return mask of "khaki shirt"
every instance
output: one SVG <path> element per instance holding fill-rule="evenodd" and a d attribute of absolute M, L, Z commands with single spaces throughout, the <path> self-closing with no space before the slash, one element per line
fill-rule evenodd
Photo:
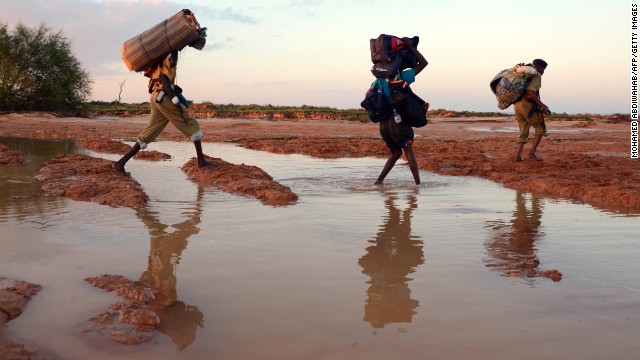
<path fill-rule="evenodd" d="M 171 54 L 169 54 L 164 60 L 156 65 L 151 74 L 150 79 L 154 79 L 159 78 L 162 73 L 167 76 L 171 84 L 174 85 L 177 71 L 176 65 L 172 63 Z M 162 89 L 162 82 L 154 82 L 151 87 L 151 91 L 154 92 Z"/>
<path fill-rule="evenodd" d="M 526 90 L 530 90 L 536 93 L 540 90 L 541 86 L 541 76 L 539 75 L 535 75 L 529 82 L 527 87 Z"/>

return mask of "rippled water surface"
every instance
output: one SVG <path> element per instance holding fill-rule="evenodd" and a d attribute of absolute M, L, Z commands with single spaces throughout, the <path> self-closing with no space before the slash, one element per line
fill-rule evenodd
<path fill-rule="evenodd" d="M 636 359 L 640 318 L 640 248 L 638 244 L 638 217 L 632 214 L 611 214 L 580 204 L 537 197 L 476 178 L 450 177 L 421 172 L 424 184 L 416 188 L 406 165 L 398 164 L 381 189 L 372 185 L 385 159 L 352 159 L 324 160 L 296 155 L 278 155 L 241 149 L 230 144 L 204 144 L 206 153 L 232 162 L 259 166 L 300 196 L 298 204 L 285 207 L 264 206 L 259 201 L 199 187 L 188 180 L 179 167 L 195 154 L 189 142 L 159 142 L 151 147 L 174 156 L 169 162 L 130 161 L 127 168 L 150 196 L 150 206 L 142 212 L 44 196 L 32 174 L 54 155 L 75 150 L 72 143 L 0 139 L 1 143 L 24 152 L 29 161 L 22 167 L 0 167 L 0 275 L 41 284 L 43 288 L 29 303 L 23 315 L 7 325 L 14 339 L 61 359 Z M 149 343 L 135 346 L 120 345 L 96 333 L 83 331 L 89 317 L 104 310 L 120 298 L 85 283 L 84 278 L 105 273 L 122 275 L 133 280 L 155 281 L 170 302 L 163 311 L 161 329 Z M 555 282 L 539 275 L 549 269 L 563 273 L 562 281 Z M 88 152 L 93 156 L 116 160 L 118 156 Z"/>

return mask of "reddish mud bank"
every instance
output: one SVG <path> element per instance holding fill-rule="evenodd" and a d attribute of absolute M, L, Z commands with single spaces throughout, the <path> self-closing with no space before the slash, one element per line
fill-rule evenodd
<path fill-rule="evenodd" d="M 623 156 L 622 149 L 611 149 L 611 145 L 599 146 L 602 142 L 595 139 L 554 139 L 543 142 L 538 153 L 544 161 L 528 160 L 516 162 L 512 159 L 516 144 L 512 139 L 498 138 L 487 140 L 444 140 L 427 138 L 417 140 L 414 146 L 419 168 L 447 175 L 477 176 L 498 182 L 512 189 L 523 190 L 542 196 L 571 199 L 608 210 L 640 213 L 640 162 Z M 353 139 L 315 139 L 297 138 L 282 140 L 265 139 L 261 140 L 242 140 L 238 142 L 241 146 L 252 149 L 286 154 L 296 153 L 325 158 L 374 156 L 387 157 L 389 152 L 381 140 Z M 599 155 L 584 150 L 597 148 L 611 155 Z M 407 171 L 400 167 L 392 171 Z"/>
<path fill-rule="evenodd" d="M 14 319 L 21 315 L 29 300 L 41 289 L 40 285 L 0 277 L 0 359 L 12 359 L 16 360 L 37 359 L 44 359 L 35 352 L 28 349 L 23 345 L 13 342 L 6 334 L 4 327 L 5 323 Z"/>
<path fill-rule="evenodd" d="M 512 156 L 515 147 L 514 142 L 509 139 L 498 139 L 457 142 L 435 142 L 427 140 L 416 145 L 415 149 L 420 168 L 444 174 L 483 177 L 500 183 L 510 188 L 527 191 L 542 196 L 571 199 L 615 212 L 619 211 L 636 213 L 640 212 L 640 162 L 617 154 L 609 155 L 601 155 L 574 150 L 578 146 L 604 149 L 596 139 L 558 139 L 544 142 L 538 154 L 545 159 L 541 162 L 530 159 L 519 162 L 513 161 Z M 568 142 L 572 142 L 571 146 L 567 148 Z"/>
<path fill-rule="evenodd" d="M 20 165 L 24 163 L 24 159 L 22 155 L 19 151 L 12 150 L 4 145 L 0 144 L 0 165 Z"/>
<path fill-rule="evenodd" d="M 110 310 L 96 314 L 88 320 L 93 326 L 87 326 L 84 330 L 88 332 L 92 331 L 109 337 L 114 341 L 124 344 L 133 345 L 151 341 L 154 332 L 158 329 L 160 318 L 147 307 L 155 299 L 156 291 L 151 287 L 143 287 L 124 277 L 117 275 L 103 275 L 96 277 L 85 278 L 87 282 L 94 286 L 116 294 L 124 299 L 109 306 Z"/>
<path fill-rule="evenodd" d="M 542 277 L 548 278 L 556 282 L 561 280 L 563 275 L 562 274 L 560 271 L 553 269 L 551 270 L 542 271 L 541 273 L 540 273 Z"/>
<path fill-rule="evenodd" d="M 36 176 L 39 180 L 47 180 L 43 187 L 47 195 L 62 196 L 81 201 L 90 201 L 114 207 L 127 207 L 138 209 L 146 205 L 148 198 L 139 183 L 115 170 L 112 166 L 113 162 L 108 160 L 95 158 L 84 155 L 72 153 L 60 156 L 48 162 L 46 166 L 39 170 Z"/>
<path fill-rule="evenodd" d="M 516 146 L 517 124 L 513 117 L 478 118 L 433 117 L 427 126 L 416 130 L 415 152 L 421 169 L 449 175 L 477 176 L 498 182 L 508 187 L 548 197 L 569 199 L 588 204 L 607 211 L 640 214 L 640 161 L 629 157 L 629 123 L 623 119 L 593 116 L 593 121 L 547 121 L 550 135 L 544 138 L 537 152 L 545 161 L 526 160 L 518 163 L 513 161 Z M 294 121 L 281 120 L 271 121 L 256 119 L 203 119 L 200 126 L 205 134 L 203 141 L 231 141 L 247 148 L 278 153 L 296 153 L 325 158 L 376 156 L 386 158 L 389 152 L 380 138 L 377 124 L 335 120 L 315 120 L 301 119 Z M 147 116 L 107 119 L 57 118 L 43 114 L 0 114 L 0 136 L 35 138 L 72 138 L 78 140 L 95 137 L 98 132 L 101 136 L 116 139 L 134 139 L 147 123 Z M 180 132 L 169 125 L 157 140 L 186 140 Z M 409 170 L 399 166 L 392 172 Z M 16 128 L 15 122 L 20 121 L 20 127 Z M 524 149 L 526 156 L 530 143 Z"/>
<path fill-rule="evenodd" d="M 131 146 L 121 142 L 108 139 L 98 138 L 89 138 L 87 139 L 80 139 L 76 141 L 76 146 L 97 152 L 103 153 L 124 155 L 126 153 L 131 149 Z M 134 157 L 135 159 L 153 161 L 159 161 L 171 159 L 171 155 L 152 150 L 147 151 L 145 150 L 137 153 Z"/>
<path fill-rule="evenodd" d="M 273 180 L 271 176 L 258 167 L 241 164 L 241 165 L 230 164 L 222 159 L 207 157 L 208 161 L 215 163 L 218 166 L 202 169 L 197 166 L 197 159 L 193 158 L 181 167 L 191 180 L 203 186 L 214 186 L 220 190 L 234 194 L 257 198 L 267 205 L 278 206 L 290 205 L 294 203 L 298 200 L 298 196 L 288 187 L 280 184 Z"/>
<path fill-rule="evenodd" d="M 197 328 L 203 326 L 203 315 L 196 307 L 188 306 L 177 300 L 172 296 L 164 293 L 151 283 L 140 281 L 135 282 L 118 275 L 101 275 L 84 279 L 94 286 L 120 296 L 122 300 L 109 306 L 109 310 L 96 314 L 89 319 L 90 324 L 83 329 L 88 332 L 96 332 L 111 339 L 116 342 L 128 345 L 134 345 L 144 343 L 152 340 L 154 335 L 158 332 L 168 335 L 180 351 L 195 341 Z"/>
<path fill-rule="evenodd" d="M 563 275 L 561 272 L 555 269 L 547 270 L 543 270 L 539 269 L 540 262 L 537 257 L 530 258 L 518 260 L 512 259 L 501 259 L 501 261 L 493 261 L 487 265 L 489 267 L 502 270 L 506 276 L 514 278 L 530 278 L 541 277 L 548 278 L 555 282 L 561 281 Z"/>

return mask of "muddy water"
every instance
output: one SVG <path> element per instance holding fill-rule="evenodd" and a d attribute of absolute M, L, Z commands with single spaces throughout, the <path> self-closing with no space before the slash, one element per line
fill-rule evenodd
<path fill-rule="evenodd" d="M 29 162 L 22 168 L 0 168 L 0 275 L 44 285 L 21 317 L 7 324 L 15 339 L 50 356 L 62 359 L 536 359 L 631 359 L 636 357 L 640 301 L 640 253 L 637 215 L 604 213 L 585 205 L 536 197 L 475 178 L 448 177 L 422 172 L 423 186 L 413 186 L 409 170 L 403 163 L 391 172 L 383 189 L 371 185 L 385 161 L 381 159 L 320 160 L 298 155 L 284 156 L 246 150 L 227 144 L 204 144 L 206 153 L 232 162 L 259 166 L 300 196 L 298 204 L 286 207 L 263 206 L 259 201 L 201 188 L 187 180 L 179 167 L 194 154 L 191 143 L 154 143 L 154 149 L 174 155 L 173 160 L 161 162 L 131 161 L 127 168 L 150 196 L 150 205 L 144 212 L 41 196 L 38 183 L 29 176 L 47 156 L 74 149 L 70 143 L 1 142 L 24 151 Z M 151 342 L 135 346 L 122 345 L 85 328 L 88 318 L 120 299 L 88 284 L 82 279 L 104 273 L 123 275 L 133 280 L 155 280 L 168 300 L 161 326 Z M 561 271 L 563 280 L 555 282 L 539 275 L 546 270 Z M 90 153 L 111 160 L 118 156 Z"/>

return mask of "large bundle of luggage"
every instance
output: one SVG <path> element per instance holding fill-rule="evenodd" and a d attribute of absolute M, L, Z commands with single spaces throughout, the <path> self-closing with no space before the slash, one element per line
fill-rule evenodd
<path fill-rule="evenodd" d="M 417 64 L 417 60 L 415 56 L 410 50 L 405 47 L 401 38 L 392 35 L 380 34 L 376 39 L 370 39 L 371 60 L 374 64 L 371 70 L 372 74 L 377 78 L 385 78 L 407 68 L 413 68 Z M 417 48 L 419 41 L 419 36 L 412 37 L 413 45 Z"/>
<path fill-rule="evenodd" d="M 490 81 L 490 88 L 495 95 L 498 102 L 498 108 L 502 110 L 507 108 L 522 97 L 530 80 L 536 75 L 540 75 L 536 69 L 531 66 L 522 64 L 518 64 L 510 68 L 502 70 Z"/>
<path fill-rule="evenodd" d="M 394 114 L 399 115 L 399 120 L 412 127 L 422 127 L 428 124 L 427 114 L 428 103 L 415 94 L 411 89 L 406 81 L 399 80 L 395 81 L 387 81 L 389 77 L 396 74 L 405 69 L 415 67 L 418 61 L 414 53 L 407 48 L 401 38 L 391 35 L 381 34 L 378 38 L 370 40 L 371 60 L 374 64 L 371 71 L 377 79 L 374 84 L 361 103 L 361 107 L 367 110 L 370 120 L 375 123 L 385 120 Z M 414 36 L 411 40 L 416 48 L 419 41 L 418 37 Z"/>
<path fill-rule="evenodd" d="M 180 11 L 171 17 L 161 22 L 144 32 L 124 42 L 121 49 L 121 56 L 126 65 L 129 70 L 138 72 L 146 70 L 150 66 L 162 60 L 173 51 L 179 51 L 188 46 L 201 50 L 204 46 L 206 42 L 206 28 L 201 28 L 194 15 L 188 8 Z"/>

